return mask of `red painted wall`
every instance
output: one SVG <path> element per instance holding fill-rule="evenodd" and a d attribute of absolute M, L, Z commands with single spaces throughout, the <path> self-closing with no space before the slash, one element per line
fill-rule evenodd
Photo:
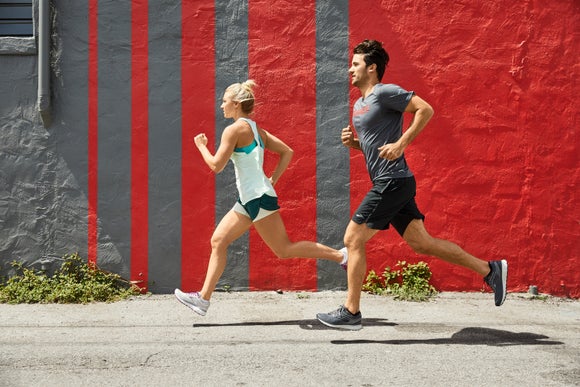
<path fill-rule="evenodd" d="M 575 1 L 510 2 L 506 1 L 457 3 L 444 1 L 409 1 L 387 2 L 351 1 L 351 46 L 365 38 L 374 38 L 384 42 L 392 59 L 384 80 L 415 91 L 434 106 L 436 116 L 405 154 L 418 179 L 418 203 L 427 217 L 426 224 L 432 235 L 455 241 L 475 255 L 485 259 L 508 259 L 510 266 L 509 287 L 511 291 L 525 291 L 529 285 L 537 285 L 542 292 L 578 297 L 580 293 L 579 255 L 580 213 L 576 200 L 578 176 L 578 143 L 576 131 L 579 115 L 577 105 L 579 58 L 579 3 Z M 425 259 L 432 269 L 434 286 L 442 290 L 477 290 L 483 281 L 465 270 L 433 259 Z M 370 242 L 369 267 L 380 270 L 386 265 L 415 256 L 392 231 Z M 360 155 L 353 155 L 352 184 L 353 207 L 364 194 L 367 184 Z"/>
<path fill-rule="evenodd" d="M 214 60 L 213 31 L 215 26 L 213 5 L 188 0 L 182 2 L 182 118 L 182 222 L 181 226 L 182 240 L 181 273 L 184 289 L 199 289 L 203 284 L 205 272 L 211 251 L 210 239 L 213 232 L 215 197 L 215 183 L 207 167 L 201 158 L 194 144 L 194 138 L 202 129 L 213 143 L 212 130 L 206 130 L 202 128 L 213 128 L 215 124 L 214 109 L 214 88 L 215 64 Z"/>
<path fill-rule="evenodd" d="M 259 106 L 256 111 L 255 120 L 284 140 L 295 152 L 291 166 L 277 185 L 276 190 L 280 200 L 281 214 L 288 228 L 288 234 L 292 240 L 315 240 L 316 232 L 316 68 L 315 24 L 311 23 L 315 16 L 315 1 L 304 1 L 299 6 L 281 1 L 278 7 L 269 0 L 251 0 L 249 4 L 249 76 L 258 83 Z M 316 290 L 316 260 L 296 259 L 280 260 L 273 255 L 255 231 L 250 231 L 250 289 L 297 289 Z M 275 159 L 266 157 L 265 170 L 273 170 Z"/>

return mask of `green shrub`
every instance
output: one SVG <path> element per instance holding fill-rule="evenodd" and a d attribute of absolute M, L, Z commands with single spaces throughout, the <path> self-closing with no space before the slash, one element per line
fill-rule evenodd
<path fill-rule="evenodd" d="M 428 266 L 425 262 L 420 262 L 416 264 L 409 264 L 404 261 L 399 261 L 396 266 L 398 266 L 399 270 L 393 270 L 389 267 L 386 267 L 381 277 L 373 270 L 369 271 L 362 290 L 372 294 L 383 295 L 392 295 L 395 299 L 413 301 L 425 301 L 437 293 L 436 289 L 429 283 L 432 274 Z"/>
<path fill-rule="evenodd" d="M 22 263 L 12 261 L 12 267 L 16 270 L 17 274 L 0 284 L 0 303 L 16 304 L 21 303 L 75 303 L 110 302 L 128 298 L 133 295 L 140 294 L 140 289 L 122 278 L 118 275 L 100 270 L 96 265 L 85 263 L 77 253 L 64 256 L 61 268 L 50 277 L 41 271 L 25 268 Z"/>

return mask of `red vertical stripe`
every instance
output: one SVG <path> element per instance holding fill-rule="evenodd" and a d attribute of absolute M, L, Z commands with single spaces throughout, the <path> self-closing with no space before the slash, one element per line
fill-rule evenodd
<path fill-rule="evenodd" d="M 215 145 L 215 118 L 215 58 L 214 38 L 215 16 L 214 1 L 182 0 L 182 7 L 182 284 L 182 288 L 189 290 L 198 289 L 203 283 L 211 250 L 210 239 L 215 223 L 215 181 L 212 173 L 201 158 L 193 140 L 196 134 L 203 132 L 208 136 L 210 149 Z"/>
<path fill-rule="evenodd" d="M 146 290 L 148 278 L 148 5 L 147 0 L 133 0 L 131 9 L 132 19 L 131 25 L 132 29 L 131 74 L 131 194 L 131 280 L 139 282 L 139 286 Z"/>
<path fill-rule="evenodd" d="M 96 263 L 97 259 L 97 216 L 98 182 L 98 73 L 98 0 L 90 0 L 89 5 L 89 25 L 88 70 L 88 259 L 89 263 Z"/>
<path fill-rule="evenodd" d="M 290 167 L 276 187 L 282 209 L 281 213 L 291 240 L 315 240 L 316 236 L 316 45 L 316 17 L 315 0 L 302 0 L 300 6 L 287 7 L 284 0 L 249 0 L 249 74 L 258 84 L 257 94 L 258 106 L 255 116 L 258 124 L 278 136 L 295 150 L 295 155 Z M 276 258 L 252 229 L 250 236 L 250 289 L 317 289 L 316 264 L 315 259 L 299 259 L 281 260 Z M 272 171 L 274 157 L 266 153 L 266 171 Z"/>

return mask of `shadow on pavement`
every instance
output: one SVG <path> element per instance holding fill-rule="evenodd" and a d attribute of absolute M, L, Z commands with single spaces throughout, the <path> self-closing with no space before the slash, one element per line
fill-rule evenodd
<path fill-rule="evenodd" d="M 308 319 L 304 320 L 297 320 L 275 321 L 244 322 L 217 324 L 219 323 L 205 323 L 199 324 L 197 323 L 193 324 L 193 328 L 212 327 L 232 327 L 255 326 L 289 326 L 294 325 L 306 330 L 326 330 L 333 329 L 323 325 L 316 319 Z M 388 322 L 386 319 L 370 318 L 364 320 L 364 326 L 395 326 L 399 324 Z"/>
<path fill-rule="evenodd" d="M 393 340 L 334 340 L 330 343 L 337 344 L 378 344 L 401 345 L 423 344 L 446 345 L 477 345 L 500 346 L 529 345 L 561 345 L 565 343 L 558 341 L 544 340 L 549 338 L 548 336 L 525 332 L 521 333 L 486 328 L 470 327 L 462 329 L 448 338 L 425 339 Z"/>

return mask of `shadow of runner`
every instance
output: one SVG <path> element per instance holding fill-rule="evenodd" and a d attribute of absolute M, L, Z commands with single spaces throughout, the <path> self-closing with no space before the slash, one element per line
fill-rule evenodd
<path fill-rule="evenodd" d="M 377 344 L 402 345 L 422 344 L 445 345 L 453 344 L 458 345 L 477 345 L 500 346 L 529 345 L 562 345 L 565 343 L 558 341 L 550 341 L 548 336 L 525 332 L 519 333 L 501 330 L 486 328 L 471 327 L 465 328 L 454 334 L 449 338 L 397 340 L 334 340 L 330 342 L 333 344 Z"/>
<path fill-rule="evenodd" d="M 295 320 L 273 321 L 246 322 L 228 323 L 194 323 L 193 328 L 214 327 L 232 327 L 255 326 L 289 326 L 294 325 L 298 326 L 302 329 L 309 330 L 332 330 L 332 329 L 322 324 L 316 319 L 307 319 L 303 320 Z M 389 322 L 385 319 L 374 318 L 364 319 L 365 326 L 395 326 L 399 324 Z"/>

